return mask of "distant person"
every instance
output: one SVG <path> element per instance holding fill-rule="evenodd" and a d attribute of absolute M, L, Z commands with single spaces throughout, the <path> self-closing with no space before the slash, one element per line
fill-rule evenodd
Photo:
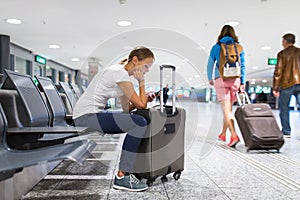
<path fill-rule="evenodd" d="M 154 56 L 151 50 L 145 47 L 138 47 L 131 51 L 127 59 L 123 60 L 120 64 L 109 66 L 99 73 L 94 77 L 84 93 L 80 97 L 76 104 L 73 112 L 73 116 L 76 126 L 87 126 L 92 131 L 98 131 L 110 134 L 127 133 L 124 140 L 119 165 L 119 170 L 116 175 L 113 184 L 113 188 L 117 189 L 133 191 L 142 191 L 148 189 L 147 184 L 142 182 L 133 175 L 138 148 L 146 132 L 147 125 L 147 121 L 143 116 L 128 113 L 134 109 L 143 109 L 147 108 L 147 103 L 151 101 L 156 97 L 153 94 L 149 95 L 145 93 L 145 83 L 144 74 L 148 72 L 154 61 Z M 107 102 L 110 97 L 119 97 L 120 99 L 123 111 L 119 112 L 110 112 L 104 110 Z M 134 88 L 134 82 L 137 82 L 139 89 L 138 95 Z"/>
<path fill-rule="evenodd" d="M 228 146 L 233 148 L 240 140 L 236 133 L 234 126 L 234 119 L 232 111 L 232 106 L 236 100 L 236 92 L 240 91 L 244 93 L 245 77 L 245 63 L 244 52 L 242 46 L 238 44 L 238 38 L 236 35 L 233 27 L 229 25 L 224 25 L 217 40 L 217 44 L 214 45 L 211 50 L 207 66 L 207 75 L 209 82 L 209 84 L 214 85 L 216 92 L 218 100 L 221 104 L 224 116 L 223 128 L 219 135 L 219 139 L 226 142 L 226 131 L 228 127 L 232 135 L 231 136 Z M 234 45 L 235 58 L 239 62 L 235 65 L 238 70 L 238 65 L 240 66 L 240 70 L 235 71 L 241 75 L 234 78 L 229 78 L 225 77 L 224 70 L 226 64 L 224 61 L 227 57 L 220 52 L 224 52 L 224 48 L 229 48 L 228 45 Z M 213 71 L 215 71 L 214 76 L 214 80 L 213 77 Z"/>
<path fill-rule="evenodd" d="M 280 117 L 282 128 L 283 134 L 289 137 L 291 133 L 291 130 L 289 118 L 289 104 L 291 95 L 295 95 L 298 99 L 298 103 L 300 103 L 300 64 L 299 66 L 300 60 L 300 48 L 294 46 L 295 40 L 295 35 L 290 33 L 286 33 L 282 38 L 282 45 L 284 49 L 280 51 L 277 55 L 277 63 L 275 67 L 273 78 L 273 93 L 275 97 L 279 97 L 279 102 Z"/>
<path fill-rule="evenodd" d="M 252 92 L 250 95 L 250 99 L 251 103 L 256 103 L 256 96 L 257 96 L 255 92 Z"/>
<path fill-rule="evenodd" d="M 264 91 L 260 91 L 262 92 L 258 95 L 258 98 L 259 102 L 264 103 L 266 103 L 268 100 L 266 92 L 265 94 Z"/>
<path fill-rule="evenodd" d="M 166 85 L 163 89 L 163 101 L 164 105 L 166 105 L 168 98 L 168 96 L 169 88 L 167 83 Z"/>

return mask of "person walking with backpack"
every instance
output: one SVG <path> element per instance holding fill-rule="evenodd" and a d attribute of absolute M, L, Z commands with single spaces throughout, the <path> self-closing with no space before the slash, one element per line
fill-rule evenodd
<path fill-rule="evenodd" d="M 234 125 L 234 119 L 232 111 L 232 106 L 236 100 L 236 92 L 240 91 L 244 93 L 245 77 L 245 54 L 243 48 L 239 43 L 238 38 L 233 27 L 229 25 L 222 26 L 222 28 L 217 40 L 217 42 L 211 49 L 209 58 L 207 66 L 207 75 L 210 85 L 213 85 L 216 91 L 218 101 L 220 102 L 224 116 L 223 127 L 218 137 L 221 141 L 226 141 L 226 131 L 228 127 L 231 134 L 230 141 L 228 144 L 229 147 L 235 147 L 240 140 L 236 133 Z M 214 76 L 212 75 L 214 70 Z"/>

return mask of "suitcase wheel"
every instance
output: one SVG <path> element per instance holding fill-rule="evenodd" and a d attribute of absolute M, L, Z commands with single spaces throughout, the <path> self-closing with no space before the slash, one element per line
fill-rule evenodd
<path fill-rule="evenodd" d="M 168 182 L 168 177 L 167 179 L 166 175 L 165 175 L 161 177 L 161 180 L 163 183 Z"/>
<path fill-rule="evenodd" d="M 179 179 L 181 175 L 181 171 L 177 171 L 173 174 L 173 178 L 176 180 L 178 180 Z"/>
<path fill-rule="evenodd" d="M 153 182 L 157 179 L 155 178 L 148 178 L 146 182 L 146 183 L 150 188 L 153 184 Z"/>

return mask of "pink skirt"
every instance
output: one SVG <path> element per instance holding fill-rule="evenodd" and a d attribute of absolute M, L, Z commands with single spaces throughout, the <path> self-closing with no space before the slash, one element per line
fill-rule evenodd
<path fill-rule="evenodd" d="M 236 94 L 236 93 L 239 89 L 240 85 L 240 78 L 230 79 L 223 80 L 222 78 L 217 78 L 215 81 L 214 85 L 216 92 L 218 101 L 220 102 L 226 100 L 230 100 L 232 103 L 237 101 Z"/>

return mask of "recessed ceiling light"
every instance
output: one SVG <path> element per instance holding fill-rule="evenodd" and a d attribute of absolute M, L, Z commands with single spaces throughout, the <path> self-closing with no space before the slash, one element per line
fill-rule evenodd
<path fill-rule="evenodd" d="M 225 24 L 225 25 L 229 25 L 233 27 L 240 25 L 239 24 L 239 22 L 237 21 L 230 21 L 226 23 Z"/>
<path fill-rule="evenodd" d="M 255 81 L 252 81 L 250 84 L 254 85 L 255 83 Z"/>
<path fill-rule="evenodd" d="M 48 46 L 50 47 L 48 48 L 57 49 L 61 47 L 58 45 L 53 44 Z"/>
<path fill-rule="evenodd" d="M 73 62 L 77 62 L 81 60 L 78 58 L 73 58 L 71 59 Z"/>
<path fill-rule="evenodd" d="M 253 82 L 257 81 L 255 80 L 257 79 L 252 79 Z"/>
<path fill-rule="evenodd" d="M 126 0 L 119 0 L 119 3 L 123 5 L 124 4 L 126 3 Z"/>
<path fill-rule="evenodd" d="M 118 20 L 117 25 L 122 26 L 130 26 L 132 23 L 130 21 L 122 20 L 124 21 L 119 21 Z"/>
<path fill-rule="evenodd" d="M 264 79 L 264 80 L 261 81 L 264 83 L 266 83 L 268 81 Z"/>
<path fill-rule="evenodd" d="M 271 50 L 273 48 L 269 46 L 264 46 L 260 48 L 262 49 L 260 50 Z"/>
<path fill-rule="evenodd" d="M 22 23 L 22 21 L 18 19 L 10 18 L 5 20 L 7 23 L 13 24 L 16 24 L 17 25 Z"/>

